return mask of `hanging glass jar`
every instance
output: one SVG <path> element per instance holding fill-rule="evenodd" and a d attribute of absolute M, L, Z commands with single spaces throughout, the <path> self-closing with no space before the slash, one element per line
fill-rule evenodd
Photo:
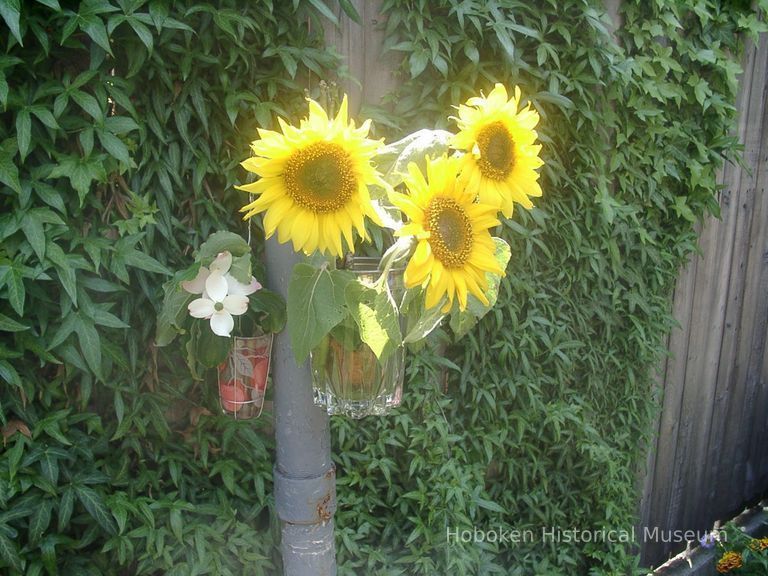
<path fill-rule="evenodd" d="M 226 360 L 218 366 L 218 388 L 220 405 L 223 412 L 237 419 L 258 418 L 262 411 L 267 385 L 273 337 L 271 334 L 254 337 L 233 337 L 232 347 Z"/>
<path fill-rule="evenodd" d="M 315 404 L 326 408 L 329 415 L 344 415 L 357 419 L 370 415 L 384 415 L 401 404 L 404 375 L 404 349 L 401 345 L 381 363 L 368 345 L 361 340 L 358 325 L 349 317 L 343 322 L 334 328 L 311 353 L 312 375 Z M 353 273 L 358 281 L 371 286 L 377 282 L 381 275 L 378 258 L 368 257 L 353 257 L 348 260 L 347 270 Z M 399 303 L 404 296 L 403 269 L 389 270 L 387 281 L 391 295 Z"/>

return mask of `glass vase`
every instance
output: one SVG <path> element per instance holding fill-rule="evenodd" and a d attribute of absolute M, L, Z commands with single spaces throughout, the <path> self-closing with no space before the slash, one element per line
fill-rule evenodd
<path fill-rule="evenodd" d="M 368 345 L 361 341 L 357 325 L 349 318 L 345 323 L 335 327 L 311 353 L 311 357 L 314 397 L 315 404 L 326 408 L 329 415 L 343 415 L 356 419 L 371 415 L 385 415 L 400 404 L 402 398 L 404 374 L 404 350 L 401 345 L 382 364 Z M 349 261 L 348 269 L 361 282 L 372 286 L 380 277 L 379 258 L 355 257 Z M 389 271 L 387 280 L 391 294 L 396 302 L 401 302 L 404 293 L 403 269 Z"/>
<path fill-rule="evenodd" d="M 268 378 L 273 334 L 254 337 L 233 337 L 232 347 L 226 360 L 218 366 L 218 389 L 220 406 L 223 412 L 237 419 L 258 418 L 262 411 Z"/>

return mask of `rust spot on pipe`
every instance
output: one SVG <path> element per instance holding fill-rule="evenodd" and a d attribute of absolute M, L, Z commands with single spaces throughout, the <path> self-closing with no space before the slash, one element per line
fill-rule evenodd
<path fill-rule="evenodd" d="M 316 508 L 318 517 L 320 521 L 325 522 L 331 519 L 333 515 L 332 509 L 329 509 L 329 505 L 331 501 L 331 495 L 327 493 L 324 497 L 319 500 Z"/>

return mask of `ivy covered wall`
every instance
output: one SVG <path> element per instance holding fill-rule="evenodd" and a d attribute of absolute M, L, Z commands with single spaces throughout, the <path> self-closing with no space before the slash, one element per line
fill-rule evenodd
<path fill-rule="evenodd" d="M 497 81 L 520 85 L 541 114 L 544 196 L 531 212 L 518 211 L 503 233 L 514 249 L 497 308 L 457 347 L 439 332 L 428 346 L 410 353 L 405 406 L 387 419 L 332 420 L 338 473 L 337 543 L 340 574 L 623 574 L 638 562 L 622 544 L 548 542 L 464 544 L 449 541 L 447 531 L 501 526 L 540 533 L 542 527 L 630 528 L 637 508 L 636 472 L 654 411 L 650 376 L 671 323 L 669 297 L 680 264 L 695 246 L 695 218 L 716 209 L 715 171 L 735 151 L 728 133 L 733 120 L 740 32 L 760 29 L 748 2 L 624 2 L 615 37 L 598 1 L 386 1 L 387 48 L 403 55 L 402 82 L 387 106 L 370 111 L 387 139 L 422 126 L 453 126 L 447 118 L 453 106 Z M 243 194 L 232 188 L 246 177 L 238 165 L 257 126 L 273 127 L 277 115 L 296 118 L 307 85 L 314 91 L 339 65 L 318 34 L 324 20 L 337 18 L 322 0 L 283 2 L 92 0 L 78 2 L 0 0 L 0 45 L 0 422 L 5 440 L 0 463 L 0 566 L 14 574 L 277 574 L 276 529 L 271 506 L 272 439 L 267 418 L 251 424 L 218 416 L 212 381 L 196 382 L 183 370 L 182 349 L 153 347 L 154 320 L 166 274 L 190 263 L 193 249 L 214 229 L 248 232 L 235 214 Z M 261 245 L 260 232 L 253 226 L 254 248 Z"/>

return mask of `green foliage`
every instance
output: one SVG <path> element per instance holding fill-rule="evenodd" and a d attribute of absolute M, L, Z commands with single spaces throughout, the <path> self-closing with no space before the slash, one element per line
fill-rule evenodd
<path fill-rule="evenodd" d="M 762 29 L 747 3 L 704 1 L 621 2 L 622 25 L 615 30 L 600 1 L 420 1 L 386 0 L 384 4 L 386 47 L 403 56 L 400 85 L 383 107 L 364 110 L 362 114 L 386 120 L 394 139 L 421 127 L 455 129 L 448 117 L 453 107 L 498 81 L 519 86 L 541 115 L 543 196 L 532 211 L 518 210 L 499 234 L 511 245 L 511 258 L 494 307 L 458 345 L 451 345 L 448 333 L 438 333 L 431 345 L 409 358 L 403 409 L 385 420 L 354 423 L 333 419 L 339 483 L 340 574 L 628 574 L 637 570 L 633 551 L 618 543 L 521 542 L 514 544 L 448 543 L 447 530 L 511 528 L 540 534 L 543 526 L 628 529 L 635 524 L 639 497 L 637 478 L 655 412 L 653 371 L 664 351 L 664 337 L 672 325 L 670 297 L 680 266 L 696 247 L 695 220 L 717 209 L 716 174 L 724 158 L 735 159 L 734 103 L 743 32 L 752 34 Z"/>
<path fill-rule="evenodd" d="M 185 351 L 178 342 L 161 349 L 154 346 L 155 322 L 170 271 L 188 267 L 200 242 L 216 230 L 229 229 L 247 238 L 250 231 L 235 217 L 243 196 L 232 187 L 244 177 L 239 166 L 259 125 L 271 127 L 274 112 L 286 115 L 303 106 L 303 72 L 331 67 L 336 61 L 308 29 L 320 30 L 321 3 L 224 2 L 109 0 L 19 2 L 0 2 L 0 275 L 0 425 L 7 440 L 0 457 L 0 571 L 4 574 L 273 574 L 277 571 L 270 505 L 273 440 L 258 424 L 235 422 L 215 414 L 215 375 L 195 383 L 184 362 Z M 284 320 L 275 294 L 251 298 L 252 312 L 269 314 L 276 329 Z M 170 342 L 178 306 L 160 339 Z M 251 245 L 260 256 L 260 239 Z M 253 273 L 263 279 L 262 264 Z"/>
<path fill-rule="evenodd" d="M 733 104 L 741 33 L 761 29 L 747 2 L 626 0 L 615 37 L 598 1 L 385 1 L 387 49 L 403 54 L 402 85 L 390 99 L 390 108 L 369 110 L 396 138 L 419 127 L 449 126 L 450 107 L 499 81 L 520 85 L 541 115 L 544 196 L 530 213 L 522 210 L 499 232 L 512 248 L 507 277 L 500 284 L 497 304 L 456 347 L 442 330 L 418 354 L 410 354 L 404 407 L 387 419 L 333 420 L 338 476 L 337 542 L 340 574 L 614 574 L 629 572 L 636 560 L 622 546 L 609 544 L 447 544 L 446 529 L 505 525 L 522 530 L 552 525 L 621 528 L 632 525 L 637 497 L 635 474 L 653 412 L 651 374 L 671 323 L 669 297 L 680 264 L 695 247 L 694 220 L 717 207 L 715 175 L 724 157 L 733 157 Z M 272 127 L 275 114 L 295 118 L 303 112 L 303 84 L 339 64 L 310 32 L 320 30 L 321 19 L 336 19 L 327 2 L 221 2 L 112 0 L 0 2 L 0 166 L 0 424 L 8 437 L 0 459 L 0 570 L 12 574 L 279 574 L 270 502 L 273 441 L 260 426 L 211 415 L 213 386 L 192 380 L 178 346 L 154 347 L 155 320 L 170 271 L 186 267 L 202 240 L 218 229 L 248 232 L 236 219 L 245 173 L 238 167 L 258 126 Z M 347 17 L 359 17 L 348 1 L 341 2 Z M 251 302 L 263 312 L 275 302 Z"/>

